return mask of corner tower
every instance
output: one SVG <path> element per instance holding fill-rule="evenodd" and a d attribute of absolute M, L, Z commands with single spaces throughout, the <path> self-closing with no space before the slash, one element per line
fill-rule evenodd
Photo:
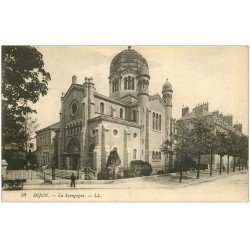
<path fill-rule="evenodd" d="M 171 83 L 170 83 L 167 78 L 165 85 L 164 83 L 162 91 L 163 101 L 164 101 L 166 105 L 165 110 L 165 139 L 168 140 L 171 134 L 171 128 L 172 110 L 172 94 L 173 92 Z"/>
<path fill-rule="evenodd" d="M 137 91 L 138 105 L 138 110 L 139 124 L 142 125 L 141 134 L 141 154 L 141 159 L 148 162 L 149 160 L 149 90 L 148 92 L 149 86 L 149 81 L 150 79 L 148 67 L 144 65 L 142 65 L 138 72 L 138 87 Z"/>

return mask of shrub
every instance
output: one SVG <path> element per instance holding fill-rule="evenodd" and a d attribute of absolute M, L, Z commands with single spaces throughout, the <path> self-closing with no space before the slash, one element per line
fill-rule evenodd
<path fill-rule="evenodd" d="M 132 176 L 130 177 L 143 176 L 147 176 L 151 175 L 152 171 L 152 167 L 150 163 L 139 160 L 135 160 L 130 162 L 130 166 L 129 170 L 130 170 Z"/>
<path fill-rule="evenodd" d="M 132 177 L 131 171 L 129 169 L 125 169 L 124 171 L 123 169 L 124 177 L 122 178 L 128 178 Z"/>
<path fill-rule="evenodd" d="M 118 166 L 116 177 L 117 175 L 117 179 L 121 179 L 124 178 L 124 171 L 121 166 L 119 168 Z"/>
<path fill-rule="evenodd" d="M 160 175 L 166 173 L 162 170 L 161 170 L 157 172 L 157 175 Z"/>
<path fill-rule="evenodd" d="M 97 179 L 100 180 L 109 180 L 110 179 L 110 175 L 108 169 L 103 169 L 102 171 L 97 174 Z"/>
<path fill-rule="evenodd" d="M 105 168 L 109 173 L 110 178 L 112 175 L 112 179 L 121 178 L 123 177 L 123 171 L 121 166 L 121 162 L 120 158 L 116 149 L 115 149 L 111 151 L 106 164 Z"/>

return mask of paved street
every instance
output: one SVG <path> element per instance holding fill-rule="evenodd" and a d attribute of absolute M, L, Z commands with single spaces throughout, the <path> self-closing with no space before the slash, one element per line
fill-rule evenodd
<path fill-rule="evenodd" d="M 201 173 L 201 177 L 197 181 L 195 173 L 193 173 L 183 179 L 182 183 L 179 183 L 179 176 L 154 176 L 139 178 L 118 180 L 108 184 L 101 184 L 97 183 L 87 184 L 77 184 L 76 188 L 70 188 L 69 183 L 58 185 L 45 184 L 35 185 L 25 185 L 22 191 L 3 191 L 2 196 L 4 200 L 8 197 L 26 192 L 46 192 L 50 190 L 53 190 L 55 194 L 59 192 L 69 192 L 72 194 L 78 194 L 81 190 L 91 192 L 97 192 L 102 193 L 103 197 L 108 195 L 107 201 L 111 201 L 113 196 L 118 202 L 120 196 L 118 196 L 130 191 L 130 197 L 133 200 L 145 201 L 153 199 L 147 197 L 153 197 L 157 194 L 157 200 L 172 201 L 248 201 L 248 171 L 236 171 L 238 172 L 228 174 L 224 172 L 221 176 L 216 172 L 211 178 L 207 172 Z"/>

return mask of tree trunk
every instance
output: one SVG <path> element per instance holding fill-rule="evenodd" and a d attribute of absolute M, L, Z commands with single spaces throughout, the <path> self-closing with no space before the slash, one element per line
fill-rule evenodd
<path fill-rule="evenodd" d="M 181 159 L 181 163 L 180 176 L 179 181 L 181 184 L 183 172 L 183 166 L 182 161 Z"/>
<path fill-rule="evenodd" d="M 198 164 L 197 175 L 197 179 L 199 179 L 200 175 L 200 157 L 201 157 L 199 153 L 198 158 Z"/>
<path fill-rule="evenodd" d="M 242 160 L 243 159 L 239 158 L 239 170 L 241 170 L 242 169 L 243 171 L 242 161 Z"/>
<path fill-rule="evenodd" d="M 221 176 L 222 170 L 222 156 L 220 156 L 220 164 L 219 173 Z"/>
<path fill-rule="evenodd" d="M 229 173 L 229 157 L 231 156 L 227 155 L 227 173 Z"/>
<path fill-rule="evenodd" d="M 165 154 L 165 175 L 167 172 L 167 154 Z M 170 168 L 170 167 L 169 166 L 169 168 Z"/>
<path fill-rule="evenodd" d="M 234 156 L 233 167 L 233 172 L 235 172 L 235 158 Z"/>
<path fill-rule="evenodd" d="M 213 159 L 213 154 L 211 154 L 210 163 L 210 176 L 212 176 L 212 169 L 213 165 L 212 167 Z"/>

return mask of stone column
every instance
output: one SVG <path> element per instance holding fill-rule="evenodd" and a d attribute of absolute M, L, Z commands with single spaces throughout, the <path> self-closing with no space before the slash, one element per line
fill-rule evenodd
<path fill-rule="evenodd" d="M 102 125 L 102 146 L 101 155 L 102 153 L 101 160 L 101 167 L 104 168 L 106 164 L 108 157 L 110 153 L 109 135 L 109 128 L 108 128 L 104 125 Z"/>
<path fill-rule="evenodd" d="M 64 166 L 63 152 L 65 151 L 65 117 L 64 100 L 64 95 L 62 92 L 61 102 L 60 119 L 60 130 L 59 137 L 58 154 L 58 163 L 59 169 L 62 169 Z"/>
<path fill-rule="evenodd" d="M 128 138 L 130 134 L 130 131 L 128 129 L 124 129 L 124 138 L 123 153 L 124 151 L 123 156 L 123 166 L 126 170 L 127 169 L 129 168 L 128 157 Z"/>
<path fill-rule="evenodd" d="M 102 142 L 102 125 L 100 124 L 96 127 L 95 140 L 95 145 L 94 154 L 93 161 L 94 159 L 94 164 L 93 164 L 96 172 L 96 176 L 101 171 L 102 163 L 101 152 L 102 146 L 101 148 Z"/>

